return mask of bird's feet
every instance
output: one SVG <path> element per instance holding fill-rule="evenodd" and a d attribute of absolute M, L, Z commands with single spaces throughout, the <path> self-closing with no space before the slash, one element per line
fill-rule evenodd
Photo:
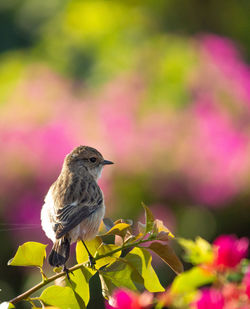
<path fill-rule="evenodd" d="M 69 274 L 70 272 L 66 266 L 67 265 L 63 265 L 63 267 L 62 271 L 66 273 L 67 278 L 71 283 L 71 280 Z"/>
<path fill-rule="evenodd" d="M 95 266 L 96 262 L 93 256 L 91 255 L 89 255 L 89 261 L 88 261 L 90 268 L 95 269 Z"/>

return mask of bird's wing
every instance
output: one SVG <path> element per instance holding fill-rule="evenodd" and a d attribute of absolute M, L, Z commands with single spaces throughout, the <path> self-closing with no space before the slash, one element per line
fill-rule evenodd
<path fill-rule="evenodd" d="M 80 196 L 79 202 L 77 201 L 67 204 L 60 208 L 56 210 L 56 219 L 57 223 L 55 226 L 55 230 L 56 238 L 58 239 L 60 238 L 75 227 L 85 219 L 95 212 L 101 206 L 103 202 L 103 196 L 101 191 L 99 187 L 95 182 L 91 181 L 86 183 L 85 184 L 84 189 Z"/>

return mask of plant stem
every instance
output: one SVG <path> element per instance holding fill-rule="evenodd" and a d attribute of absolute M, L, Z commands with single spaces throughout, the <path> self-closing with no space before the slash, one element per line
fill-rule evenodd
<path fill-rule="evenodd" d="M 66 271 L 63 271 L 59 273 L 47 278 L 44 278 L 44 280 L 28 290 L 9 301 L 10 303 L 15 304 L 23 300 L 26 300 L 29 296 L 35 292 L 48 284 L 53 281 L 61 277 L 66 275 Z M 153 234 L 146 239 L 142 239 L 135 242 L 126 244 L 112 251 L 106 253 L 102 255 L 98 255 L 93 259 L 96 261 L 105 257 L 110 256 L 119 251 L 140 245 L 140 244 L 148 242 L 154 239 L 154 238 Z M 85 267 L 89 264 L 86 262 L 78 264 L 77 264 L 67 270 L 70 272 L 74 271 L 82 267 Z"/>

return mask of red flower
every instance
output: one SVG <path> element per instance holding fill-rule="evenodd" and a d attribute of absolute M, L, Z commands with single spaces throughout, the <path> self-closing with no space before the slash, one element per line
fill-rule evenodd
<path fill-rule="evenodd" d="M 146 309 L 151 308 L 151 305 L 153 301 L 153 294 L 146 292 L 142 293 L 141 295 L 125 289 L 118 289 L 113 295 L 112 300 L 110 303 L 106 303 L 106 309 Z"/>
<path fill-rule="evenodd" d="M 221 235 L 213 243 L 216 248 L 216 252 L 215 257 L 214 264 L 222 268 L 233 268 L 237 266 L 241 261 L 241 260 L 247 256 L 247 253 L 249 244 L 249 240 L 246 238 L 242 238 L 238 239 L 236 236 L 232 235 Z"/>
<path fill-rule="evenodd" d="M 201 290 L 201 295 L 197 302 L 195 303 L 195 307 L 198 309 L 212 309 L 210 308 L 217 309 L 223 309 L 224 303 L 224 299 L 220 291 L 210 288 L 212 289 L 205 289 Z"/>

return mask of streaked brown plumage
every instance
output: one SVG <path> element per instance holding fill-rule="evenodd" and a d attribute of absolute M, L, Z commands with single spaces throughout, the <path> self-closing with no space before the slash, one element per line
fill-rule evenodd
<path fill-rule="evenodd" d="M 42 226 L 46 234 L 54 243 L 49 259 L 50 265 L 55 266 L 65 265 L 69 256 L 70 244 L 77 241 L 79 239 L 84 240 L 93 238 L 97 234 L 99 226 L 104 215 L 105 209 L 103 194 L 97 183 L 97 181 L 101 174 L 103 166 L 107 164 L 112 164 L 112 162 L 105 160 L 101 154 L 96 149 L 86 146 L 79 146 L 66 156 L 63 165 L 62 170 L 58 178 L 52 185 L 45 198 L 45 202 L 42 209 L 41 216 Z"/>

